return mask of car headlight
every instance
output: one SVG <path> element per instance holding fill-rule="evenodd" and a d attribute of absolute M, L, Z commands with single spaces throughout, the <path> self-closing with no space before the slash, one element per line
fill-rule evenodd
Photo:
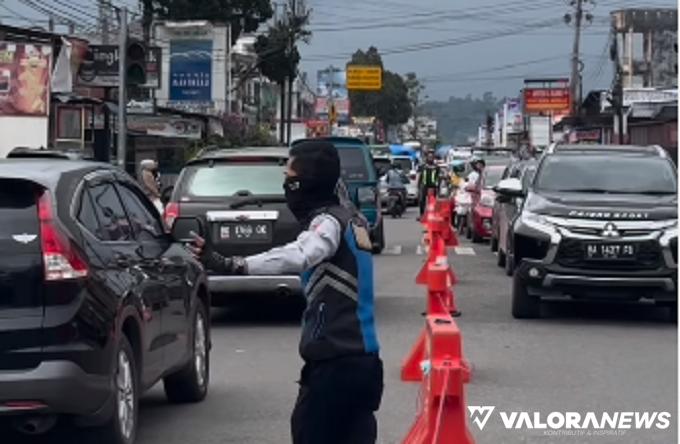
<path fill-rule="evenodd" d="M 495 201 L 493 197 L 494 196 L 487 195 L 483 195 L 480 200 L 480 205 L 484 207 L 494 207 Z"/>
<path fill-rule="evenodd" d="M 526 211 L 522 211 L 519 221 L 522 224 L 530 228 L 543 233 L 550 235 L 552 238 L 557 236 L 558 232 L 556 228 L 545 216 L 525 210 Z"/>
<path fill-rule="evenodd" d="M 357 199 L 360 205 L 365 204 L 375 204 L 376 198 L 376 189 L 373 187 L 362 187 L 357 190 Z"/>
<path fill-rule="evenodd" d="M 677 221 L 675 225 L 665 231 L 661 237 L 659 241 L 662 247 L 668 247 L 674 239 L 677 244 L 678 232 Z"/>

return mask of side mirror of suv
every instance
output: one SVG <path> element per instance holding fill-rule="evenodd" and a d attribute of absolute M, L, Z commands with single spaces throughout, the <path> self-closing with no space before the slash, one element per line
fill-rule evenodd
<path fill-rule="evenodd" d="M 193 239 L 191 235 L 192 232 L 197 234 L 202 237 L 205 237 L 205 232 L 202 221 L 200 219 L 193 217 L 177 217 L 174 221 L 171 231 L 171 236 L 174 241 L 186 244 L 192 242 Z"/>
<path fill-rule="evenodd" d="M 520 180 L 515 178 L 511 178 L 509 179 L 505 179 L 500 181 L 497 186 L 494 187 L 494 191 L 501 196 L 513 198 L 524 197 L 525 194 Z"/>

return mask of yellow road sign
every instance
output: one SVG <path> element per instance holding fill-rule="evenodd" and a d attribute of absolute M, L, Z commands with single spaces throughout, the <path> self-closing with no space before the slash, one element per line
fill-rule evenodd
<path fill-rule="evenodd" d="M 347 89 L 354 91 L 378 91 L 382 89 L 382 68 L 379 66 L 347 65 L 346 74 L 347 80 L 346 78 Z"/>

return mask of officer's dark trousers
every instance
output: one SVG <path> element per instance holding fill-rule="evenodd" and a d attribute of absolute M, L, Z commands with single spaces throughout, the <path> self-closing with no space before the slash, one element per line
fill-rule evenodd
<path fill-rule="evenodd" d="M 376 356 L 357 356 L 340 358 L 322 362 L 305 364 L 302 373 L 298 398 L 291 420 L 293 444 L 374 444 L 377 438 L 377 424 L 374 413 L 379 407 L 381 401 L 383 388 L 383 368 L 381 359 Z"/>
<path fill-rule="evenodd" d="M 424 214 L 427 203 L 428 198 L 430 191 L 434 192 L 436 198 L 437 194 L 437 188 L 433 187 L 425 187 L 421 189 L 419 197 L 419 202 L 420 216 L 422 217 Z"/>

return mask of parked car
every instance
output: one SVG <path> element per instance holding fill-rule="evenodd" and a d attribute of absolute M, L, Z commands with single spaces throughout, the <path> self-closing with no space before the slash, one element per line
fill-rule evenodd
<path fill-rule="evenodd" d="M 492 223 L 495 200 L 496 199 L 494 188 L 500 180 L 506 167 L 497 165 L 486 167 L 482 179 L 481 191 L 472 194 L 472 206 L 471 210 L 468 214 L 467 233 L 469 238 L 476 244 L 492 237 Z"/>
<path fill-rule="evenodd" d="M 243 256 L 258 254 L 294 241 L 303 229 L 287 206 L 283 186 L 284 171 L 288 158 L 288 149 L 277 147 L 253 147 L 253 148 L 217 150 L 204 153 L 187 164 L 180 174 L 165 212 L 166 223 L 171 224 L 176 217 L 196 217 L 205 224 L 207 247 L 226 256 L 238 255 Z M 233 298 L 245 293 L 278 293 L 283 297 L 301 302 L 302 289 L 299 275 L 277 276 L 225 276 L 209 271 L 208 280 L 213 305 L 220 306 L 233 302 Z"/>
<path fill-rule="evenodd" d="M 525 201 L 514 223 L 509 251 L 516 265 L 513 278 L 512 313 L 515 318 L 531 318 L 540 316 L 541 297 L 629 301 L 647 300 L 668 308 L 672 319 L 677 321 L 677 247 L 678 225 L 677 202 L 677 169 L 661 147 L 556 145 L 543 155 L 533 180 L 525 194 L 519 179 L 509 179 L 499 184 L 497 192 L 509 197 L 524 197 Z"/>
<path fill-rule="evenodd" d="M 511 276 L 514 270 L 514 259 L 511 254 L 508 256 L 509 246 L 509 240 L 513 237 L 512 230 L 513 224 L 517 215 L 520 211 L 523 202 L 523 198 L 505 196 L 496 192 L 496 200 L 494 206 L 492 225 L 491 248 L 493 252 L 497 252 L 497 263 L 499 267 L 504 267 L 508 276 Z M 537 164 L 535 160 L 516 162 L 509 166 L 505 171 L 501 182 L 508 179 L 516 179 L 520 181 L 522 186 L 522 190 L 525 194 L 536 171 Z"/>
<path fill-rule="evenodd" d="M 74 418 L 77 424 L 100 427 L 99 440 L 116 444 L 133 444 L 138 426 L 139 397 L 162 379 L 167 397 L 171 402 L 195 402 L 203 400 L 208 390 L 210 339 L 209 294 L 203 269 L 182 244 L 175 242 L 165 230 L 160 215 L 135 182 L 125 173 L 105 164 L 54 158 L 18 158 L 0 161 L 0 315 L 0 416 L 8 416 L 19 433 L 38 434 L 47 432 L 61 415 Z"/>
<path fill-rule="evenodd" d="M 379 254 L 385 249 L 385 237 L 380 198 L 379 181 L 374 168 L 369 148 L 360 139 L 339 137 L 327 137 L 313 140 L 324 140 L 333 144 L 338 150 L 341 160 L 341 176 L 348 189 L 349 195 L 356 208 L 362 213 L 369 225 L 374 254 Z M 304 142 L 304 140 L 294 142 L 294 145 Z"/>

